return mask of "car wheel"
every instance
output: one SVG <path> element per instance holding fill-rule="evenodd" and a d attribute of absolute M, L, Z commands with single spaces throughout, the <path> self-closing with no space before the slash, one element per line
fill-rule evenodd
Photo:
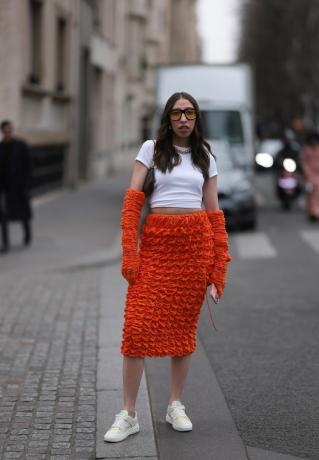
<path fill-rule="evenodd" d="M 248 221 L 243 224 L 242 224 L 241 228 L 245 230 L 255 230 L 257 227 L 257 220 L 255 219 L 251 219 L 253 220 Z"/>

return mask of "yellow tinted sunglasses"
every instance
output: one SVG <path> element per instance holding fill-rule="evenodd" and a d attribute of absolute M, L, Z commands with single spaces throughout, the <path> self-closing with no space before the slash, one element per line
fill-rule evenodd
<path fill-rule="evenodd" d="M 193 108 L 188 108 L 184 109 L 172 109 L 170 112 L 170 119 L 173 121 L 177 121 L 181 119 L 182 115 L 184 113 L 187 120 L 192 120 L 196 119 L 197 113 L 196 115 L 196 110 Z"/>

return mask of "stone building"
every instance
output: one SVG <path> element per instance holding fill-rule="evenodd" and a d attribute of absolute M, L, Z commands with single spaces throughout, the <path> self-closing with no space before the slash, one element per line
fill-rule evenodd
<path fill-rule="evenodd" d="M 160 64 L 200 62 L 200 53 L 195 8 L 196 0 L 0 0 L 0 119 L 9 118 L 14 122 L 18 135 L 25 138 L 31 145 L 34 164 L 33 187 L 40 191 L 61 185 L 76 186 L 79 181 L 95 176 L 102 176 L 127 164 L 129 152 L 134 152 L 143 139 L 149 135 L 149 124 L 154 110 L 156 82 L 155 77 L 156 66 Z"/>
<path fill-rule="evenodd" d="M 18 135 L 26 138 L 31 145 L 34 163 L 34 186 L 40 189 L 49 183 L 57 185 L 65 181 L 71 183 L 77 155 L 75 147 L 75 133 L 73 123 L 73 101 L 77 93 L 77 81 L 78 77 L 77 58 L 79 28 L 78 13 L 79 5 L 77 0 L 1 0 L 0 9 L 0 119 L 8 118 L 13 121 Z"/>
<path fill-rule="evenodd" d="M 115 55 L 110 73 L 113 77 L 114 91 L 114 116 L 108 123 L 112 126 L 113 138 L 109 138 L 112 148 L 97 155 L 92 152 L 91 159 L 95 158 L 96 172 L 121 168 L 125 164 L 131 165 L 130 152 L 134 155 L 139 145 L 150 133 L 155 106 L 156 82 L 156 67 L 160 64 L 167 64 L 198 63 L 201 59 L 200 41 L 197 27 L 196 8 L 197 0 L 117 0 L 112 11 L 115 18 L 114 36 L 112 44 Z M 99 8 L 103 6 L 109 11 L 108 0 L 97 0 L 94 5 Z"/>
<path fill-rule="evenodd" d="M 196 12 L 197 0 L 169 0 L 165 2 L 165 27 L 166 31 L 162 38 L 159 61 L 163 64 L 197 64 L 201 62 L 201 45 L 197 25 Z"/>

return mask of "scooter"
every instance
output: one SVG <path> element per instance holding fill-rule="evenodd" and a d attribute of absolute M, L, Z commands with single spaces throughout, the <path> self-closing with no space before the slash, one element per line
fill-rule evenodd
<path fill-rule="evenodd" d="M 287 157 L 283 159 L 282 163 L 277 175 L 277 196 L 281 202 L 282 208 L 285 210 L 290 210 L 294 201 L 295 201 L 300 194 L 302 189 L 301 183 L 301 179 L 297 166 L 295 159 Z"/>

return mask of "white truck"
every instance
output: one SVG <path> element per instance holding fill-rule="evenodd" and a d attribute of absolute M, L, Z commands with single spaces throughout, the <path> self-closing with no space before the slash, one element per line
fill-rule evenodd
<path fill-rule="evenodd" d="M 158 109 L 161 110 L 167 100 L 174 92 L 183 91 L 190 93 L 198 102 L 204 119 L 205 131 L 205 137 L 213 141 L 227 142 L 235 156 L 236 163 L 245 167 L 254 165 L 254 129 L 253 106 L 253 88 L 251 67 L 247 64 L 233 64 L 227 65 L 209 64 L 194 65 L 160 66 L 157 70 L 157 90 L 156 101 Z"/>
<path fill-rule="evenodd" d="M 216 157 L 219 174 L 219 193 L 225 213 L 228 214 L 228 221 L 231 226 L 237 227 L 254 228 L 256 224 L 256 209 L 253 186 L 253 178 L 255 153 L 254 132 L 253 83 L 251 67 L 247 64 L 240 63 L 227 65 L 212 64 L 161 66 L 157 67 L 157 87 L 156 102 L 158 114 L 161 113 L 168 98 L 175 92 L 186 92 L 192 95 L 198 102 L 204 122 L 204 136 L 211 144 L 212 150 Z"/>

